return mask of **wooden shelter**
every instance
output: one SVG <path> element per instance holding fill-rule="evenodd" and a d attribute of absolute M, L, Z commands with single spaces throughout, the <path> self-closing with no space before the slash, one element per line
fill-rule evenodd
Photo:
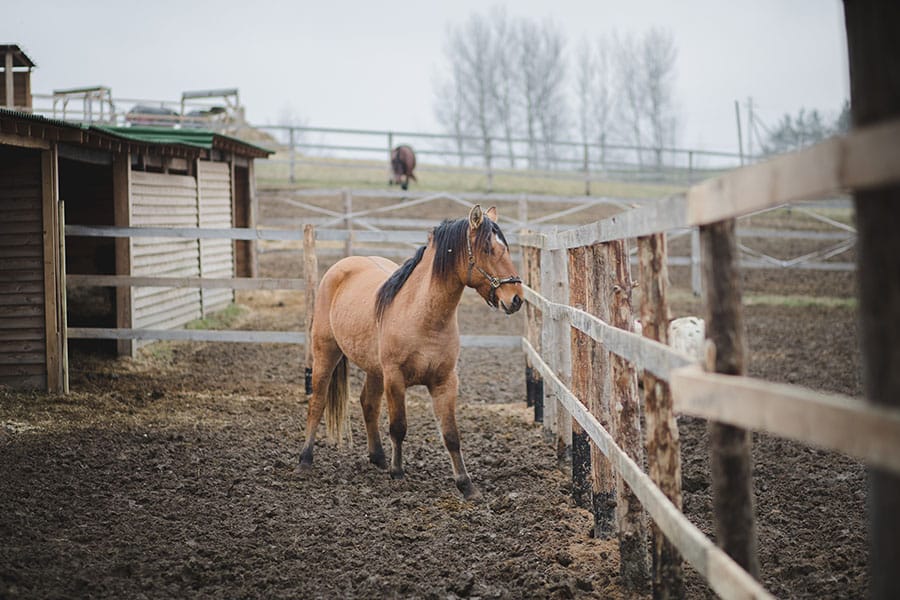
<path fill-rule="evenodd" d="M 17 44 L 0 44 L 0 74 L 0 107 L 30 109 L 32 105 L 31 86 L 31 71 L 36 65 L 21 49 Z"/>
<path fill-rule="evenodd" d="M 175 328 L 231 303 L 233 291 L 159 288 L 96 288 L 89 295 L 79 291 L 66 299 L 63 281 L 66 273 L 171 276 L 256 276 L 256 255 L 254 241 L 73 237 L 61 234 L 61 224 L 175 227 L 254 227 L 257 218 L 252 160 L 268 156 L 269 151 L 235 138 L 204 131 L 155 128 L 108 128 L 73 124 L 0 108 L 0 384 L 19 389 L 62 390 L 65 361 L 64 323 L 77 326 Z M 133 341 L 104 342 L 123 355 L 135 351 Z"/>

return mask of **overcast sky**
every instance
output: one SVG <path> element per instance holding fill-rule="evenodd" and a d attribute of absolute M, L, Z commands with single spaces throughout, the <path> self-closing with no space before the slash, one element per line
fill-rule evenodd
<path fill-rule="evenodd" d="M 671 30 L 678 48 L 676 101 L 682 116 L 681 145 L 727 150 L 736 150 L 734 100 L 752 97 L 764 122 L 773 123 L 783 114 L 806 106 L 835 115 L 849 92 L 842 6 L 840 0 L 524 0 L 493 3 L 473 0 L 385 2 L 374 0 L 279 1 L 103 0 L 62 1 L 16 0 L 0 20 L 0 43 L 18 43 L 38 65 L 31 80 L 34 93 L 49 93 L 54 89 L 100 85 L 111 86 L 114 98 L 178 100 L 183 90 L 237 87 L 252 123 L 274 123 L 289 111 L 313 126 L 439 131 L 433 115 L 434 79 L 443 64 L 443 50 L 448 26 L 461 23 L 472 13 L 505 4 L 509 17 L 552 18 L 564 30 L 572 51 L 581 37 L 644 32 L 654 26 Z"/>

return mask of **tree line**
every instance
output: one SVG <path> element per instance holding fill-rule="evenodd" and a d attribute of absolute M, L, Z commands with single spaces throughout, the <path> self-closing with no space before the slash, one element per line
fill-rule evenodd
<path fill-rule="evenodd" d="M 675 144 L 679 123 L 677 107 L 674 97 L 676 48 L 671 31 L 653 28 L 641 34 L 611 34 L 592 39 L 583 38 L 571 51 L 564 34 L 556 22 L 509 16 L 501 7 L 484 14 L 472 14 L 465 22 L 448 28 L 445 41 L 445 68 L 435 79 L 435 117 L 455 141 L 457 154 L 461 157 L 467 153 L 479 155 L 486 164 L 501 157 L 513 168 L 524 164 L 531 168 L 551 167 L 561 158 L 559 141 L 576 139 L 580 146 L 598 145 L 601 153 L 610 146 L 640 146 L 654 149 L 647 157 L 641 151 L 634 154 L 640 164 L 648 159 L 661 167 L 663 148 Z"/>

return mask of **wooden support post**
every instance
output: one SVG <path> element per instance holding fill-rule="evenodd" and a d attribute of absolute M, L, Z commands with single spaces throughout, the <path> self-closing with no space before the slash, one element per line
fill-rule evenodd
<path fill-rule="evenodd" d="M 292 184 L 296 182 L 295 175 L 296 149 L 296 144 L 295 133 L 296 129 L 293 126 L 289 128 L 289 143 L 290 149 L 289 158 L 290 162 L 289 173 L 289 180 Z"/>
<path fill-rule="evenodd" d="M 583 145 L 583 168 L 585 180 L 585 196 L 591 196 L 591 178 L 590 174 L 589 151 L 589 147 L 586 141 Z"/>
<path fill-rule="evenodd" d="M 874 404 L 889 407 L 900 407 L 900 346 L 897 342 L 900 337 L 900 238 L 897 233 L 900 228 L 900 185 L 854 192 L 857 229 L 860 337 L 864 388 L 867 399 Z M 896 62 L 900 46 L 896 32 L 900 26 L 900 5 L 895 2 L 879 2 L 875 0 L 844 1 L 844 8 L 849 58 L 853 127 L 871 125 L 900 116 L 900 88 L 897 77 Z M 900 597 L 900 490 L 900 477 L 885 470 L 872 468 L 869 472 L 870 597 L 877 600 Z"/>
<path fill-rule="evenodd" d="M 131 153 L 113 155 L 113 188 L 114 222 L 116 226 L 131 227 L 132 204 L 131 191 Z M 133 288 L 129 286 L 118 286 L 116 290 L 116 328 L 131 329 L 133 321 Z M 132 238 L 115 238 L 115 270 L 117 275 L 132 275 L 132 259 L 133 247 Z M 134 340 L 117 340 L 117 352 L 119 356 L 135 356 L 136 346 Z"/>
<path fill-rule="evenodd" d="M 318 268 L 316 252 L 315 227 L 311 224 L 305 224 L 304 229 L 303 243 L 304 257 L 305 299 L 305 332 L 306 336 L 305 349 L 305 390 L 307 395 L 312 394 L 312 371 L 313 365 L 312 342 L 312 325 L 318 281 Z"/>
<path fill-rule="evenodd" d="M 257 227 L 259 212 L 259 203 L 257 193 L 255 171 L 255 162 L 251 159 L 248 164 L 248 185 L 250 194 L 246 227 L 253 229 Z M 251 270 L 248 277 L 257 277 L 259 273 L 259 257 L 257 240 L 249 241 L 249 257 Z"/>
<path fill-rule="evenodd" d="M 758 579 L 759 569 L 752 483 L 751 440 L 749 432 L 741 428 L 709 421 L 710 465 L 715 529 L 717 544 L 751 575 Z M 743 375 L 746 371 L 745 358 L 746 354 L 742 308 L 742 299 L 734 218 L 700 227 L 703 268 L 703 285 L 706 295 L 706 331 L 715 348 L 714 364 L 706 364 L 709 370 L 724 374 Z"/>
<path fill-rule="evenodd" d="M 620 476 L 616 474 L 617 498 L 616 512 L 620 550 L 620 574 L 624 585 L 628 588 L 642 593 L 648 588 L 649 576 L 647 564 L 647 527 L 644 512 L 637 497 Z M 640 425 L 640 408 L 635 367 L 630 362 L 612 354 L 611 363 L 613 432 L 617 443 L 637 464 L 643 464 L 644 453 Z M 610 324 L 621 329 L 633 331 L 632 282 L 627 244 L 623 239 L 606 244 L 613 278 L 611 288 L 604 289 L 609 304 Z"/>
<path fill-rule="evenodd" d="M 700 236 L 698 228 L 693 228 L 691 232 L 691 286 L 693 294 L 698 297 L 702 295 L 703 291 L 702 280 L 701 265 Z"/>
<path fill-rule="evenodd" d="M 544 417 L 543 408 L 543 378 L 526 357 L 526 386 L 527 404 L 534 407 L 534 422 L 543 422 Z M 540 249 L 522 246 L 522 250 L 525 276 L 525 283 L 536 292 L 540 294 Z M 531 303 L 526 304 L 525 336 L 537 352 L 541 352 L 542 315 L 539 309 Z"/>
<path fill-rule="evenodd" d="M 542 350 L 548 358 L 548 363 L 567 387 L 571 381 L 571 354 L 569 327 L 568 322 L 544 313 L 542 321 Z M 569 299 L 567 250 L 563 249 L 541 251 L 541 287 L 546 298 L 554 303 L 567 304 Z M 563 462 L 568 456 L 571 449 L 571 417 L 564 409 L 556 396 L 556 391 L 545 391 L 544 402 L 544 429 L 555 445 L 558 458 Z"/>
<path fill-rule="evenodd" d="M 652 480 L 678 509 L 682 510 L 681 465 L 679 432 L 672 405 L 672 397 L 668 384 L 645 370 L 643 379 L 648 471 Z M 666 344 L 669 317 L 667 255 L 666 235 L 661 233 L 638 238 L 638 247 L 641 287 L 641 322 L 644 337 Z M 684 598 L 682 559 L 675 546 L 668 541 L 655 523 L 651 523 L 652 547 L 652 586 L 654 599 Z"/>
<path fill-rule="evenodd" d="M 65 228 L 65 203 L 61 199 L 58 203 L 58 230 L 59 278 L 59 292 L 60 296 L 59 307 L 60 338 L 61 354 L 61 385 L 63 394 L 69 394 L 69 380 L 67 320 L 66 263 Z"/>
<path fill-rule="evenodd" d="M 616 478 L 610 461 L 591 441 L 591 476 L 592 510 L 594 517 L 594 536 L 599 539 L 610 539 L 616 535 L 617 525 L 615 517 L 616 501 Z M 613 433 L 610 404 L 611 388 L 609 352 L 600 344 L 589 340 L 591 375 L 588 380 L 588 408 L 608 432 Z M 608 270 L 608 258 L 605 244 L 586 247 L 586 287 L 589 291 L 586 295 L 586 311 L 607 323 L 609 320 L 609 307 L 602 292 L 611 286 L 611 277 Z"/>
<path fill-rule="evenodd" d="M 15 110 L 14 82 L 13 61 L 13 53 L 11 49 L 8 49 L 4 55 L 5 98 L 5 105 L 8 109 Z"/>
<path fill-rule="evenodd" d="M 590 471 L 591 469 L 589 437 L 578 422 L 572 418 L 572 495 L 577 505 L 583 508 L 589 508 L 591 504 Z M 571 328 L 571 359 L 572 365 L 571 374 L 572 382 L 570 390 L 587 408 L 590 371 L 588 367 L 590 359 L 589 337 L 575 328 Z M 569 305 L 584 311 L 586 302 L 586 251 L 584 247 L 570 249 L 568 253 L 569 265 Z"/>
<path fill-rule="evenodd" d="M 351 216 L 352 212 L 352 196 L 349 190 L 345 189 L 341 192 L 342 194 L 345 216 L 344 222 L 347 233 L 347 238 L 345 244 L 345 256 L 352 256 L 353 252 L 353 220 Z"/>
<path fill-rule="evenodd" d="M 59 393 L 63 391 L 61 336 L 59 314 L 60 306 L 59 273 L 64 267 L 59 260 L 59 245 L 57 237 L 59 231 L 58 218 L 58 182 L 56 168 L 58 156 L 55 144 L 50 149 L 41 152 L 42 209 L 43 225 L 43 240 L 42 238 L 44 287 L 45 344 L 45 351 L 47 375 L 46 383 L 48 393 Z"/>

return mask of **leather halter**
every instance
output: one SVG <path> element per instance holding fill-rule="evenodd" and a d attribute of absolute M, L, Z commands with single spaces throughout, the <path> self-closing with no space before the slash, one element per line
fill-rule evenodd
<path fill-rule="evenodd" d="M 482 268 L 476 264 L 474 255 L 472 250 L 470 237 L 467 232 L 466 236 L 468 260 L 467 286 L 471 286 L 472 271 L 475 269 L 487 279 L 491 287 L 489 299 L 486 302 L 493 308 L 498 308 L 498 300 L 496 291 L 501 285 L 511 283 L 522 283 L 521 277 L 513 276 L 502 278 L 498 278 L 491 275 Z"/>

